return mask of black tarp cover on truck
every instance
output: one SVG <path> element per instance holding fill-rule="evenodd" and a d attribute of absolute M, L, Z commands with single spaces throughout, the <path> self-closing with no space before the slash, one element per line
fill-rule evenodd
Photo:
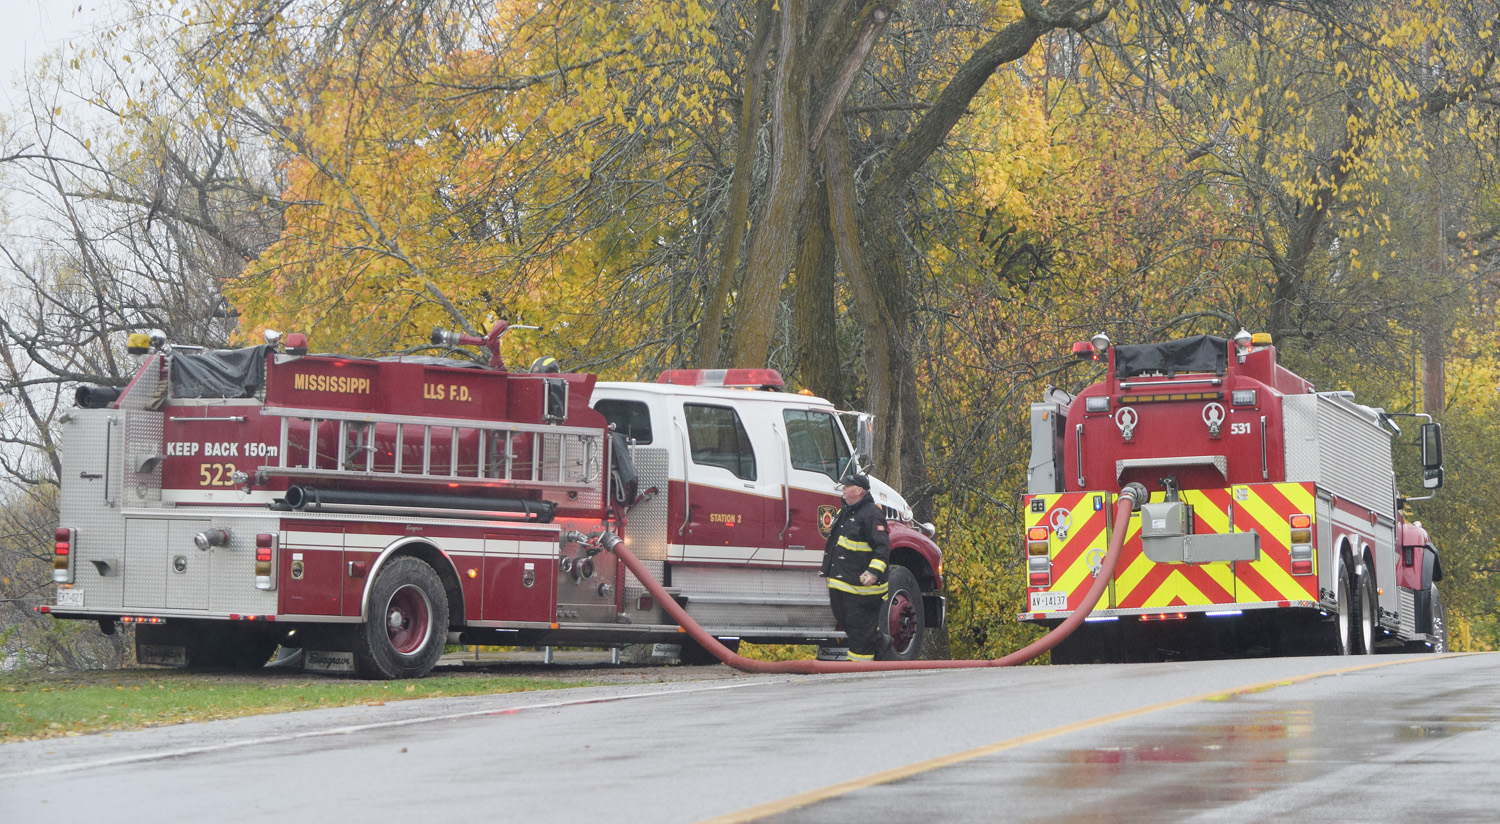
<path fill-rule="evenodd" d="M 195 353 L 177 352 L 171 356 L 170 378 L 173 398 L 249 398 L 255 396 L 264 389 L 266 380 L 266 359 L 273 348 L 267 344 L 243 349 L 227 350 L 212 350 Z"/>
<path fill-rule="evenodd" d="M 1157 344 L 1119 345 L 1115 347 L 1116 376 L 1122 378 L 1150 374 L 1162 374 L 1173 376 L 1180 372 L 1211 372 L 1222 375 L 1226 367 L 1228 340 L 1210 335 L 1201 335 Z"/>

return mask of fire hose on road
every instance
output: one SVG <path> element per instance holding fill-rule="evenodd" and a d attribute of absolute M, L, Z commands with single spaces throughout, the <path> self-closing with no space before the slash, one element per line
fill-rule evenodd
<path fill-rule="evenodd" d="M 1132 512 L 1148 499 L 1147 490 L 1138 484 L 1131 484 L 1122 490 L 1116 506 L 1115 523 L 1119 525 L 1110 537 L 1106 554 L 1090 588 L 1081 604 L 1062 623 L 1028 646 L 997 659 L 924 661 L 874 661 L 866 662 L 801 660 L 778 662 L 767 662 L 750 659 L 731 651 L 701 627 L 647 570 L 644 565 L 621 541 L 609 547 L 694 641 L 727 665 L 745 672 L 771 674 L 815 674 L 1014 666 L 1029 661 L 1056 646 L 1087 618 L 1112 579 L 1127 530 L 1125 526 Z"/>

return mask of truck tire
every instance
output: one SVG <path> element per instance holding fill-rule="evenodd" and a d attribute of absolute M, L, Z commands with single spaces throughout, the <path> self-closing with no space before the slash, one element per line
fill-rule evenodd
<path fill-rule="evenodd" d="M 880 625 L 893 641 L 889 660 L 917 660 L 921 656 L 925 633 L 925 620 L 921 589 L 914 574 L 906 567 L 895 566 L 890 568 L 888 579 L 888 593 L 882 613 L 885 619 Z"/>
<path fill-rule="evenodd" d="M 377 679 L 419 678 L 425 676 L 436 664 L 443 651 L 447 636 L 449 609 L 446 593 L 437 575 L 427 563 L 412 557 L 401 557 L 392 560 L 381 570 L 371 587 L 369 598 L 369 617 L 356 631 L 354 652 L 356 671 L 363 677 Z"/>
<path fill-rule="evenodd" d="M 1337 590 L 1337 605 L 1331 618 L 1315 617 L 1303 624 L 1303 636 L 1302 653 L 1310 655 L 1350 655 L 1354 653 L 1355 618 L 1354 611 L 1353 587 L 1348 566 L 1340 562 L 1336 584 Z"/>
<path fill-rule="evenodd" d="M 1449 651 L 1446 612 L 1437 584 L 1433 583 L 1431 587 L 1431 628 L 1430 633 L 1433 638 L 1431 652 L 1441 654 Z"/>
<path fill-rule="evenodd" d="M 1364 565 L 1365 573 L 1358 578 L 1354 617 L 1356 621 L 1354 627 L 1353 650 L 1354 654 L 1375 654 L 1374 646 L 1378 624 L 1378 609 L 1377 592 L 1373 570 L 1368 563 Z"/>

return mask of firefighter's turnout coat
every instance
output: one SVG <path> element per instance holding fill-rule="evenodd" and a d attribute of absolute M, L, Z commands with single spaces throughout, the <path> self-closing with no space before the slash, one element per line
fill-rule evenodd
<path fill-rule="evenodd" d="M 886 518 L 880 508 L 868 494 L 857 503 L 843 506 L 836 518 L 827 541 L 822 566 L 829 588 L 856 595 L 885 595 L 887 591 L 887 569 L 890 553 L 890 546 Z M 877 584 L 867 586 L 860 583 L 860 575 L 867 570 L 875 575 Z"/>

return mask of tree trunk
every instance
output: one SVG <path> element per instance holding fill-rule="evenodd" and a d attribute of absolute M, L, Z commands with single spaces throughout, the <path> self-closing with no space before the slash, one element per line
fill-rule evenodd
<path fill-rule="evenodd" d="M 739 296 L 735 303 L 730 366 L 765 366 L 774 337 L 781 289 L 796 260 L 798 229 L 805 214 L 811 158 L 806 148 L 809 99 L 807 40 L 808 0 L 782 0 L 777 25 L 778 54 L 770 93 L 772 145 L 767 193 L 761 207 Z"/>
<path fill-rule="evenodd" d="M 837 332 L 837 312 L 835 302 L 836 248 L 829 226 L 829 194 L 825 186 L 816 188 L 811 203 L 794 282 L 794 319 L 797 369 L 801 384 L 841 409 L 845 405 L 844 386 Z"/>
<path fill-rule="evenodd" d="M 825 136 L 823 141 L 832 234 L 852 292 L 862 328 L 866 368 L 865 408 L 876 415 L 875 467 L 882 478 L 895 487 L 900 488 L 900 462 L 890 457 L 893 445 L 899 443 L 901 424 L 895 381 L 898 372 L 893 369 L 891 332 L 896 328 L 895 319 L 888 316 L 889 309 L 867 267 L 863 239 L 868 234 L 859 220 L 857 198 L 847 156 L 847 138 L 841 122 Z"/>
<path fill-rule="evenodd" d="M 775 41 L 772 24 L 775 14 L 771 0 L 760 0 L 756 7 L 757 23 L 746 74 L 741 83 L 743 101 L 735 151 L 718 265 L 709 288 L 709 296 L 699 325 L 697 347 L 697 367 L 714 368 L 719 366 L 722 326 L 729 295 L 739 264 L 739 255 L 749 218 L 749 203 L 755 160 L 756 137 L 760 125 L 761 93 L 769 51 Z"/>

